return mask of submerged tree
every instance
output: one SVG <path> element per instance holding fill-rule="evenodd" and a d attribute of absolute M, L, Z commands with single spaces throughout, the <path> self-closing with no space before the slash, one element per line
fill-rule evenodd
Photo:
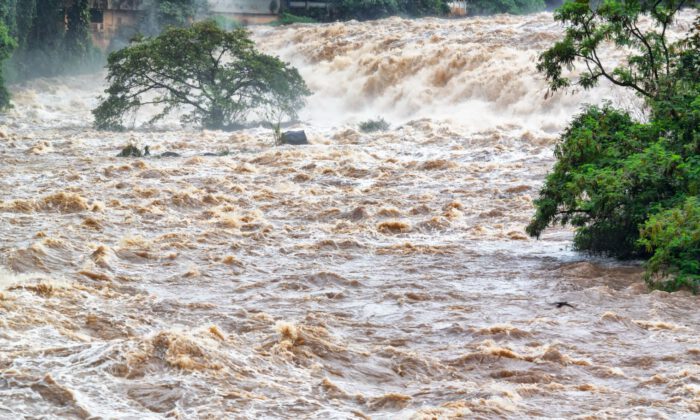
<path fill-rule="evenodd" d="M 636 122 L 627 113 L 608 106 L 589 107 L 569 125 L 555 151 L 557 162 L 535 202 L 536 213 L 526 231 L 537 238 L 549 226 L 559 223 L 573 225 L 576 229 L 574 244 L 579 250 L 625 258 L 632 257 L 650 258 L 647 264 L 647 279 L 652 286 L 672 290 L 685 286 L 696 289 L 700 286 L 700 231 L 697 225 L 700 212 L 700 38 L 700 17 L 696 22 L 695 29 L 686 39 L 676 43 L 669 43 L 667 29 L 680 9 L 691 1 L 665 0 L 606 0 L 593 9 L 587 0 L 573 0 L 565 3 L 555 14 L 555 18 L 567 25 L 565 38 L 541 55 L 538 67 L 546 76 L 553 91 L 573 85 L 590 88 L 602 79 L 633 90 L 643 98 L 649 111 L 649 122 Z M 628 59 L 611 69 L 603 60 L 599 50 L 604 42 L 610 42 L 631 52 Z M 573 67 L 578 62 L 587 66 L 578 80 L 571 80 L 564 73 L 564 69 Z M 643 14 L 650 16 L 654 25 L 647 29 L 640 29 L 639 20 Z"/>
<path fill-rule="evenodd" d="M 240 28 L 230 32 L 222 30 L 213 21 L 198 22 L 189 28 L 170 28 L 157 37 L 137 40 L 130 46 L 109 55 L 108 62 L 108 95 L 93 112 L 96 127 L 103 129 L 121 129 L 126 118 L 144 105 L 160 105 L 160 112 L 150 120 L 154 123 L 176 109 L 188 110 L 182 122 L 194 123 L 213 129 L 231 128 L 245 122 L 251 112 L 260 112 L 262 116 L 272 107 L 282 110 L 287 117 L 294 118 L 310 92 L 296 69 L 276 58 L 257 52 L 246 31 Z"/>

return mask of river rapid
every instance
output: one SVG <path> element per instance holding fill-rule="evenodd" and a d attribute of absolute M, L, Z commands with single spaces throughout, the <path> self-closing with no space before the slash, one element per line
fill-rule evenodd
<path fill-rule="evenodd" d="M 533 212 L 532 201 L 553 163 L 552 151 L 558 135 L 582 104 L 608 100 L 642 115 L 635 98 L 604 85 L 592 91 L 546 97 L 546 84 L 533 68 L 538 54 L 562 35 L 550 14 L 453 20 L 390 20 L 254 29 L 253 35 L 260 48 L 295 64 L 314 92 L 297 128 L 306 130 L 312 145 L 274 147 L 271 130 L 256 128 L 230 133 L 180 128 L 174 119 L 154 128 L 109 134 L 92 130 L 90 110 L 104 87 L 103 75 L 37 80 L 13 88 L 15 108 L 0 118 L 0 418 L 329 418 L 418 419 L 449 418 L 697 418 L 700 414 L 700 317 L 694 295 L 646 290 L 640 265 L 593 258 L 570 251 L 571 230 L 551 229 L 537 242 L 522 232 Z M 127 142 L 149 145 L 153 154 L 174 150 L 183 157 L 130 159 L 114 157 Z M 387 131 L 365 135 L 356 128 L 359 121 L 382 115 L 393 126 Z M 690 26 L 691 14 L 682 15 L 673 33 L 681 36 Z"/>

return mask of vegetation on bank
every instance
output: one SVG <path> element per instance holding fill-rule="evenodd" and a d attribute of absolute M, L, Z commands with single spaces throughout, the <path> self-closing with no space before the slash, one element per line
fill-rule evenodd
<path fill-rule="evenodd" d="M 305 17 L 322 22 L 344 21 L 353 19 L 361 21 L 379 19 L 394 16 L 423 17 L 428 16 L 445 16 L 450 12 L 449 7 L 446 0 L 331 0 L 327 8 L 294 9 L 295 18 Z"/>
<path fill-rule="evenodd" d="M 228 129 L 237 127 L 246 122 L 252 112 L 270 121 L 279 121 L 283 118 L 295 119 L 310 92 L 296 69 L 276 58 L 256 51 L 245 29 L 223 30 L 213 21 L 203 21 L 186 28 L 170 27 L 157 37 L 137 39 L 128 47 L 110 54 L 108 61 L 108 81 L 110 85 L 106 91 L 107 95 L 93 112 L 96 127 L 102 129 L 121 129 L 133 112 L 146 105 L 156 106 L 159 112 L 149 120 L 155 122 L 176 110 L 186 111 L 181 121 L 197 124 L 210 129 Z"/>
<path fill-rule="evenodd" d="M 297 23 L 317 23 L 318 21 L 313 18 L 305 16 L 299 16 L 286 12 L 282 12 L 276 22 L 271 23 L 274 26 L 280 26 L 289 25 Z"/>
<path fill-rule="evenodd" d="M 294 14 L 300 14 L 318 21 L 355 20 L 370 20 L 384 18 L 392 16 L 422 17 L 429 16 L 445 16 L 450 12 L 449 1 L 445 0 L 336 0 L 331 2 L 329 8 L 315 8 L 294 10 Z M 544 11 L 561 5 L 563 0 L 467 0 L 466 5 L 466 15 L 488 15 L 501 13 L 518 14 L 524 14 Z M 282 16 L 281 20 L 282 24 L 301 22 L 308 23 Z M 299 15 L 293 17 L 299 20 Z"/>
<path fill-rule="evenodd" d="M 539 12 L 545 10 L 547 6 L 544 0 L 472 0 L 468 2 L 467 10 L 469 15 L 488 15 L 500 13 L 519 14 L 517 15 Z"/>
<path fill-rule="evenodd" d="M 10 56 L 16 45 L 15 40 L 9 36 L 9 32 L 4 24 L 0 21 L 0 110 L 9 106 L 10 104 L 10 96 L 4 84 L 3 63 Z"/>
<path fill-rule="evenodd" d="M 651 286 L 674 291 L 682 287 L 697 290 L 700 285 L 700 117 L 700 17 L 686 39 L 672 44 L 667 37 L 667 29 L 680 9 L 696 2 L 679 0 L 658 0 L 654 2 L 609 0 L 594 9 L 584 0 L 566 2 L 555 14 L 555 18 L 566 26 L 565 38 L 541 55 L 537 69 L 545 74 L 553 91 L 574 86 L 591 88 L 603 80 L 635 91 L 646 102 L 648 122 L 636 122 L 628 113 L 608 105 L 588 107 L 570 123 L 555 150 L 557 161 L 535 203 L 536 213 L 526 231 L 537 238 L 549 226 L 559 223 L 575 226 L 574 246 L 579 250 L 622 258 L 647 258 L 647 281 Z M 627 61 L 612 67 L 601 59 L 600 48 L 607 41 L 630 51 Z M 563 72 L 581 61 L 586 68 L 574 81 Z M 640 28 L 639 21 L 644 14 L 652 18 L 654 25 L 647 29 Z"/>
<path fill-rule="evenodd" d="M 7 78 L 11 80 L 22 80 L 36 77 L 57 75 L 83 68 L 96 61 L 100 53 L 92 46 L 89 27 L 90 14 L 88 0 L 77 0 L 69 2 L 62 0 L 3 0 L 0 4 L 0 20 L 6 27 L 16 46 L 12 55 L 4 66 Z"/>

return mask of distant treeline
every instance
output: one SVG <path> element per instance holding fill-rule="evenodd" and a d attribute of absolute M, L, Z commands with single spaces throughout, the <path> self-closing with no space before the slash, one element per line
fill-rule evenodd
<path fill-rule="evenodd" d="M 292 9 L 292 14 L 311 17 L 320 21 L 353 20 L 369 20 L 399 15 L 410 17 L 439 16 L 447 15 L 450 11 L 449 0 L 330 0 L 328 8 Z M 500 13 L 519 14 L 531 13 L 554 9 L 562 4 L 564 0 L 468 0 L 461 3 L 466 7 L 466 14 L 471 15 L 488 15 Z"/>

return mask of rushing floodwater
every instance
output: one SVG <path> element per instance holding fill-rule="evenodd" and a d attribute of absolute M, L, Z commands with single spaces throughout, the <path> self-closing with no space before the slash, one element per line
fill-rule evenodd
<path fill-rule="evenodd" d="M 99 76 L 36 81 L 14 89 L 16 106 L 0 124 L 0 418 L 288 418 L 617 417 L 694 417 L 700 414 L 700 317 L 695 296 L 646 291 L 639 266 L 592 259 L 569 251 L 570 231 L 553 229 L 540 242 L 526 238 L 522 231 L 533 211 L 532 200 L 553 162 L 551 152 L 558 133 L 583 102 L 598 103 L 606 98 L 634 110 L 636 102 L 605 86 L 589 93 L 544 99 L 546 86 L 533 69 L 538 52 L 556 40 L 561 30 L 546 13 L 522 18 L 506 17 L 460 20 L 404 20 L 256 29 L 255 37 L 261 48 L 296 64 L 315 93 L 302 115 L 313 146 L 273 148 L 270 130 L 254 129 L 232 134 L 165 127 L 150 132 L 102 133 L 91 130 L 89 111 L 102 88 Z M 150 145 L 152 152 L 175 151 L 183 158 L 115 159 L 128 140 Z M 356 122 L 379 114 L 393 123 L 391 131 L 368 135 L 356 131 Z M 683 16 L 677 34 L 687 28 L 692 16 Z M 201 156 L 228 148 L 229 156 Z M 569 301 L 574 307 L 556 308 L 556 301 Z"/>

